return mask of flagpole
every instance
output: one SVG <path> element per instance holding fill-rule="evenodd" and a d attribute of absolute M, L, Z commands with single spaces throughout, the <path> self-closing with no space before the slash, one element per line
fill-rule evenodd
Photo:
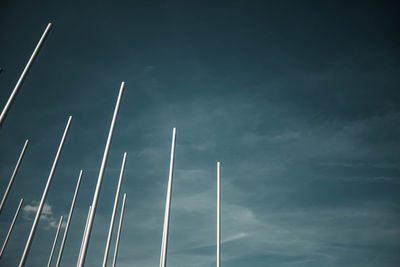
<path fill-rule="evenodd" d="M 83 170 L 80 170 L 78 179 L 73 197 L 69 213 L 65 229 L 60 248 L 57 259 L 56 266 L 57 267 L 61 264 L 60 263 L 64 248 L 69 228 L 75 205 L 76 199 L 79 189 L 82 176 L 83 172 Z"/>
<path fill-rule="evenodd" d="M 19 158 L 13 172 L 10 180 L 3 197 L 0 206 L 0 214 L 2 210 L 12 185 L 14 181 L 16 175 L 19 169 L 20 164 L 22 160 L 26 149 L 28 144 L 29 140 L 27 139 L 20 154 Z"/>
<path fill-rule="evenodd" d="M 221 260 L 220 257 L 221 235 L 221 192 L 220 181 L 221 183 L 220 176 L 220 170 L 221 170 L 220 166 L 220 162 L 217 162 L 217 267 L 220 267 Z"/>
<path fill-rule="evenodd" d="M 90 216 L 87 227 L 87 235 L 85 236 L 82 249 L 81 260 L 77 267 L 83 267 L 85 260 L 92 228 L 93 223 L 97 206 L 97 203 L 99 195 L 106 164 L 110 145 L 116 120 L 123 91 L 125 82 L 122 82 L 120 88 L 116 104 L 113 115 L 105 148 L 99 173 L 95 191 L 92 204 L 92 208 L 90 214 Z"/>
<path fill-rule="evenodd" d="M 57 242 L 58 236 L 61 228 L 63 217 L 64 216 L 61 216 L 59 222 L 58 226 L 54 240 L 53 244 L 49 258 L 48 262 L 47 267 L 50 267 L 52 260 L 54 252 L 55 247 Z"/>
<path fill-rule="evenodd" d="M 122 179 L 124 172 L 125 165 L 126 161 L 127 153 L 125 152 L 123 156 L 123 159 L 119 177 L 116 193 L 114 203 L 109 229 L 108 234 L 105 251 L 104 254 L 103 263 L 102 267 L 106 267 L 107 261 L 110 245 L 113 228 L 114 226 L 115 216 L 117 209 L 118 202 L 121 184 L 122 183 Z"/>
<path fill-rule="evenodd" d="M 23 253 L 19 264 L 19 267 L 23 267 L 25 264 L 32 242 L 33 238 L 35 234 L 39 219 L 46 199 L 48 190 L 50 186 L 58 161 L 60 155 L 67 135 L 72 118 L 72 116 L 69 116 L 63 135 L 56 154 L 46 185 L 41 199 L 38 207 L 32 227 L 29 236 Z"/>
<path fill-rule="evenodd" d="M 20 201 L 17 209 L 12 222 L 10 226 L 9 230 L 6 237 L 1 250 L 0 253 L 0 258 L 1 258 L 4 252 L 5 248 L 7 244 L 12 231 L 14 227 L 15 222 L 19 213 L 23 202 L 23 197 Z"/>
<path fill-rule="evenodd" d="M 124 213 L 126 200 L 126 193 L 124 193 L 123 198 L 120 217 L 117 234 L 115 247 L 114 251 L 114 255 L 113 260 L 112 267 L 114 267 L 116 266 L 116 262 L 118 251 L 119 246 L 120 236 L 123 220 Z"/>
<path fill-rule="evenodd" d="M 166 200 L 166 205 L 165 209 L 164 222 L 162 240 L 161 248 L 160 263 L 160 267 L 165 267 L 166 265 L 166 256 L 167 254 L 168 236 L 169 227 L 170 209 L 171 198 L 172 188 L 173 173 L 174 161 L 175 148 L 176 134 L 176 128 L 173 128 L 172 142 L 171 149 L 170 161 L 169 176 L 167 191 Z"/>
<path fill-rule="evenodd" d="M 81 246 L 79 252 L 78 260 L 78 264 L 80 264 L 82 251 L 83 246 L 83 242 L 84 242 L 87 230 L 87 225 L 90 217 L 91 211 L 92 206 L 90 204 L 88 211 L 87 219 L 85 225 L 84 231 L 83 233 L 83 237 L 81 242 Z"/>
<path fill-rule="evenodd" d="M 0 115 L 0 127 L 1 127 L 10 107 L 14 100 L 17 94 L 19 89 L 23 82 L 27 73 L 28 73 L 31 66 L 34 60 L 42 45 L 42 44 L 46 37 L 50 29 L 52 24 L 50 23 L 49 22 L 39 41 L 37 45 L 34 50 L 34 51 L 25 67 L 12 92 L 9 98 Z"/>

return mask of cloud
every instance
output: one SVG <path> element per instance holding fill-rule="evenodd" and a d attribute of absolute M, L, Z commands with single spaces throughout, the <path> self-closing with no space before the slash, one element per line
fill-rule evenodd
<path fill-rule="evenodd" d="M 59 219 L 54 216 L 52 205 L 45 203 L 43 206 L 42 212 L 40 218 L 41 221 L 45 223 L 45 227 L 46 229 L 53 228 L 57 228 L 58 226 Z M 23 209 L 23 217 L 26 219 L 31 221 L 34 220 L 39 204 L 37 201 L 32 201 L 31 203 L 24 206 Z M 65 227 L 65 223 L 63 223 L 62 226 Z"/>

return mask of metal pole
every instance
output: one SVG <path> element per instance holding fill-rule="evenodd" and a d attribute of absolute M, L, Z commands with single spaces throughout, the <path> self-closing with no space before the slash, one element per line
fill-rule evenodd
<path fill-rule="evenodd" d="M 122 226 L 124 213 L 126 200 L 126 193 L 124 193 L 122 205 L 121 210 L 120 218 L 118 228 L 118 230 L 117 234 L 115 247 L 114 251 L 114 255 L 113 260 L 112 267 L 114 267 L 116 266 L 116 262 L 118 251 L 119 246 L 120 234 Z"/>
<path fill-rule="evenodd" d="M 169 225 L 170 211 L 170 207 L 172 188 L 173 173 L 174 159 L 175 148 L 176 134 L 176 128 L 173 128 L 172 142 L 171 149 L 170 164 L 169 173 L 169 177 L 167 190 L 166 203 L 164 221 L 163 232 L 161 249 L 160 262 L 160 267 L 165 267 L 166 265 L 166 257 L 167 251 L 168 237 Z"/>
<path fill-rule="evenodd" d="M 55 247 L 57 242 L 58 236 L 61 228 L 63 217 L 64 216 L 61 216 L 59 222 L 58 226 L 54 240 L 51 252 L 49 258 L 47 267 L 50 267 L 54 252 Z"/>
<path fill-rule="evenodd" d="M 29 70 L 36 56 L 39 51 L 44 40 L 51 27 L 51 23 L 48 23 L 48 24 L 37 45 L 34 51 L 24 69 L 8 100 L 1 113 L 0 118 L 0 128 L 6 116 L 8 111 L 16 96 L 20 87 L 24 81 L 25 77 Z"/>
<path fill-rule="evenodd" d="M 78 264 L 80 264 L 82 251 L 83 243 L 84 242 L 87 230 L 87 225 L 90 217 L 91 211 L 92 206 L 90 204 L 89 208 L 87 218 L 85 225 L 84 232 L 83 231 L 83 236 L 80 249 L 79 252 L 78 260 Z"/>
<path fill-rule="evenodd" d="M 24 155 L 26 149 L 29 141 L 27 139 L 20 154 L 19 158 L 13 172 L 10 180 L 3 197 L 0 206 L 0 214 L 2 210 L 12 185 L 14 181 L 16 175 L 18 171 L 19 167 Z"/>
<path fill-rule="evenodd" d="M 83 170 L 80 170 L 78 179 L 73 197 L 69 213 L 66 225 L 59 252 L 57 259 L 56 266 L 57 267 L 59 266 L 63 252 L 64 247 L 68 232 L 70 223 L 73 213 L 75 205 L 76 198 L 78 193 L 82 176 L 83 172 Z"/>
<path fill-rule="evenodd" d="M 56 154 L 46 185 L 41 199 L 38 207 L 32 227 L 29 236 L 22 256 L 19 265 L 19 267 L 23 267 L 25 264 L 32 242 L 38 223 L 47 195 L 48 190 L 50 186 L 58 161 L 61 152 L 63 147 L 64 142 L 66 138 L 72 118 L 72 116 L 69 116 L 63 135 Z"/>
<path fill-rule="evenodd" d="M 76 266 L 81 267 L 84 265 L 89 241 L 95 214 L 97 206 L 97 203 L 99 195 L 103 177 L 108 155 L 109 149 L 116 120 L 119 108 L 119 106 L 123 91 L 125 82 L 122 82 L 120 88 L 116 104 L 113 115 L 112 121 L 110 127 L 106 144 L 99 173 L 95 191 L 92 204 L 92 208 L 91 210 L 87 228 L 87 234 L 84 239 L 81 257 L 81 262 Z"/>
<path fill-rule="evenodd" d="M 2 248 L 0 252 L 0 258 L 1 258 L 3 254 L 8 241 L 14 226 L 16 220 L 18 215 L 23 202 L 23 197 L 20 201 L 14 217 L 4 242 Z"/>
<path fill-rule="evenodd" d="M 221 194 L 220 179 L 220 162 L 217 162 L 217 267 L 220 267 L 220 261 L 221 263 L 220 255 L 221 235 L 221 197 L 220 192 Z"/>
<path fill-rule="evenodd" d="M 107 263 L 108 254 L 111 240 L 112 233 L 114 225 L 115 217 L 116 212 L 118 203 L 120 189 L 126 161 L 127 153 L 125 152 L 123 156 L 122 166 L 121 167 L 120 174 L 117 187 L 114 203 L 109 229 L 108 234 L 105 251 L 104 253 L 103 264 L 102 266 L 105 267 Z"/>

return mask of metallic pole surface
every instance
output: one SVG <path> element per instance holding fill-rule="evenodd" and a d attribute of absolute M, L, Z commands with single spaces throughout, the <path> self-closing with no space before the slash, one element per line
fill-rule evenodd
<path fill-rule="evenodd" d="M 47 267 L 50 267 L 54 252 L 55 247 L 57 242 L 58 236 L 61 228 L 63 217 L 64 216 L 61 216 L 59 222 L 58 226 L 54 240 L 53 244 L 49 258 L 48 262 Z"/>
<path fill-rule="evenodd" d="M 221 197 L 220 192 L 221 194 L 220 179 L 220 170 L 221 170 L 220 166 L 220 162 L 217 162 L 217 267 L 220 267 L 220 261 L 221 263 L 220 255 L 221 235 Z"/>
<path fill-rule="evenodd" d="M 48 190 L 50 186 L 58 161 L 60 155 L 67 135 L 72 118 L 72 116 L 69 116 L 63 135 L 56 154 L 46 185 L 41 199 L 38 207 L 32 227 L 22 256 L 19 265 L 19 267 L 23 267 L 25 264 L 32 243 L 33 237 L 34 237 L 39 220 L 42 211 L 47 195 Z"/>
<path fill-rule="evenodd" d="M 78 264 L 80 264 L 82 251 L 83 243 L 85 239 L 87 229 L 87 225 L 90 217 L 91 211 L 92 206 L 90 204 L 88 211 L 87 219 L 85 225 L 84 229 L 83 236 L 81 243 L 81 246 L 79 251 L 78 260 Z"/>
<path fill-rule="evenodd" d="M 84 171 L 80 170 L 78 179 L 73 197 L 69 213 L 65 229 L 60 248 L 57 259 L 56 263 L 56 267 L 58 267 L 60 264 L 61 259 L 63 252 L 64 247 L 68 232 L 70 223 L 73 213 L 75 205 L 76 198 L 78 193 L 82 176 L 83 172 Z"/>
<path fill-rule="evenodd" d="M 23 197 L 20 201 L 14 217 L 4 242 L 2 248 L 0 252 L 0 259 L 3 255 L 4 251 L 7 244 L 12 231 L 16 220 L 18 215 L 23 202 Z"/>
<path fill-rule="evenodd" d="M 6 116 L 8 111 L 16 96 L 20 87 L 24 81 L 25 77 L 29 70 L 36 56 L 40 49 L 42 44 L 48 33 L 51 27 L 51 23 L 48 23 L 48 24 L 37 45 L 35 49 L 23 71 L 9 98 L 0 115 L 0 128 Z"/>
<path fill-rule="evenodd" d="M 0 206 L 0 214 L 2 210 L 12 185 L 14 181 L 16 175 L 18 171 L 19 167 L 24 155 L 26 149 L 29 141 L 27 139 L 20 154 L 19 158 L 13 172 L 10 180 L 3 197 Z"/>
<path fill-rule="evenodd" d="M 118 252 L 120 236 L 123 220 L 124 213 L 126 200 L 126 193 L 124 193 L 122 205 L 121 210 L 120 218 L 119 222 L 117 235 L 116 240 L 115 248 L 114 251 L 114 255 L 113 260 L 112 267 L 115 267 L 116 265 L 116 261 Z"/>
<path fill-rule="evenodd" d="M 123 156 L 123 159 L 119 177 L 116 193 L 114 203 L 109 229 L 108 234 L 105 251 L 104 253 L 103 264 L 102 266 L 105 267 L 107 263 L 107 261 L 111 239 L 113 229 L 114 225 L 115 217 L 116 212 L 118 203 L 120 189 L 126 161 L 127 153 L 125 152 Z"/>
<path fill-rule="evenodd" d="M 125 82 L 122 82 L 120 88 L 116 104 L 113 115 L 112 121 L 110 127 L 106 144 L 99 173 L 97 182 L 93 199 L 91 213 L 90 211 L 90 216 L 87 227 L 87 234 L 84 240 L 82 249 L 81 260 L 78 267 L 83 267 L 85 260 L 92 228 L 93 223 L 97 206 L 97 203 L 99 195 L 103 177 L 106 164 L 110 145 L 116 120 L 123 91 Z"/>
<path fill-rule="evenodd" d="M 170 161 L 169 176 L 167 191 L 165 212 L 164 221 L 161 250 L 160 261 L 160 267 L 165 267 L 166 265 L 166 256 L 167 252 L 168 236 L 169 227 L 170 209 L 171 198 L 172 188 L 173 173 L 174 161 L 175 147 L 176 135 L 176 128 L 173 128 L 172 140 L 171 151 Z"/>

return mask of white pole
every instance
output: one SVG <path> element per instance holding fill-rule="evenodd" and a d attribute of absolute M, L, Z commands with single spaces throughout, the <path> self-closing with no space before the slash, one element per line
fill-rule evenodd
<path fill-rule="evenodd" d="M 36 56 L 39 51 L 44 40 L 51 27 L 51 23 L 48 23 L 48 24 L 37 45 L 35 49 L 23 71 L 9 98 L 0 115 L 0 128 L 6 116 L 8 111 L 16 96 L 20 87 L 24 81 L 25 77 L 29 70 Z"/>
<path fill-rule="evenodd" d="M 47 195 L 48 190 L 50 186 L 54 173 L 55 169 L 57 165 L 60 154 L 63 147 L 64 142 L 66 138 L 72 118 L 70 115 L 67 123 L 60 143 L 53 163 L 47 182 L 41 199 L 38 207 L 32 227 L 29 236 L 22 256 L 19 265 L 19 267 L 23 267 L 25 264 L 32 242 L 38 223 Z"/>
<path fill-rule="evenodd" d="M 169 176 L 167 191 L 166 200 L 165 214 L 164 219 L 163 233 L 162 240 L 161 248 L 160 263 L 160 267 L 165 267 L 166 265 L 166 256 L 167 252 L 168 236 L 169 227 L 170 209 L 171 198 L 172 188 L 173 173 L 174 161 L 175 147 L 176 135 L 176 128 L 173 128 L 172 140 L 171 151 L 170 161 Z"/>
<path fill-rule="evenodd" d="M 54 252 L 58 237 L 61 227 L 63 218 L 63 216 L 61 216 L 59 222 L 58 226 L 54 240 L 53 244 L 49 258 L 48 262 L 47 267 L 50 267 Z"/>
<path fill-rule="evenodd" d="M 124 193 L 122 205 L 121 210 L 120 218 L 119 222 L 117 235 L 116 240 L 115 248 L 114 251 L 114 255 L 113 260 L 112 267 L 115 267 L 116 265 L 116 261 L 118 252 L 120 236 L 123 220 L 124 213 L 126 200 L 126 193 Z"/>
<path fill-rule="evenodd" d="M 116 193 L 114 203 L 109 229 L 108 234 L 105 251 L 104 253 L 103 264 L 102 266 L 105 267 L 107 263 L 107 261 L 110 245 L 113 228 L 114 226 L 115 216 L 117 208 L 120 190 L 123 175 L 126 161 L 127 153 L 125 152 L 123 156 L 123 159 L 119 177 Z"/>
<path fill-rule="evenodd" d="M 12 231 L 16 220 L 18 215 L 23 202 L 23 197 L 20 201 L 14 217 L 4 242 L 2 248 L 0 252 L 0 258 L 1 258 L 4 252 L 5 248 L 7 244 Z"/>
<path fill-rule="evenodd" d="M 61 264 L 60 263 L 64 248 L 69 228 L 70 223 L 73 213 L 75 205 L 76 198 L 78 193 L 82 176 L 83 172 L 84 171 L 80 170 L 78 179 L 73 197 L 69 213 L 66 225 L 59 252 L 57 259 L 56 266 L 57 267 Z"/>
<path fill-rule="evenodd" d="M 221 183 L 220 176 L 220 162 L 217 162 L 217 267 L 220 267 L 220 263 L 221 261 L 220 256 L 221 236 L 221 192 L 220 181 Z"/>
<path fill-rule="evenodd" d="M 105 148 L 99 173 L 95 191 L 92 204 L 92 208 L 91 210 L 87 228 L 87 235 L 85 236 L 82 249 L 81 260 L 77 267 L 83 267 L 85 260 L 92 228 L 93 223 L 97 206 L 97 203 L 99 195 L 103 177 L 108 155 L 109 149 L 116 120 L 119 108 L 119 106 L 123 91 L 125 82 L 122 82 L 120 88 L 119 93 L 114 111 Z"/>
<path fill-rule="evenodd" d="M 87 225 L 90 217 L 91 211 L 92 206 L 90 204 L 89 208 L 87 218 L 84 229 L 83 236 L 80 249 L 79 252 L 78 260 L 78 264 L 80 264 L 82 251 L 83 243 L 84 242 L 87 230 Z"/>
<path fill-rule="evenodd" d="M 0 206 L 0 214 L 2 210 L 12 185 L 14 181 L 16 175 L 18 171 L 19 167 L 24 155 L 26 149 L 29 141 L 27 139 L 20 154 L 19 158 L 13 172 L 10 180 L 3 197 Z"/>

